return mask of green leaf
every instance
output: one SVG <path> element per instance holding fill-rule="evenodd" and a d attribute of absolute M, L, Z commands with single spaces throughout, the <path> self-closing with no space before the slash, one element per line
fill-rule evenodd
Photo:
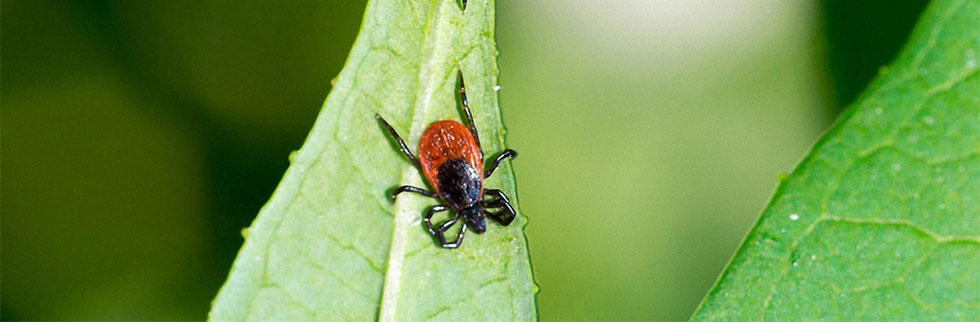
<path fill-rule="evenodd" d="M 459 250 L 440 249 L 421 225 L 421 213 L 437 201 L 412 194 L 403 194 L 394 205 L 386 196 L 400 184 L 426 186 L 419 171 L 402 155 L 374 117 L 375 112 L 385 117 L 414 148 L 425 126 L 440 119 L 461 119 L 456 100 L 456 72 L 461 68 L 467 82 L 467 91 L 486 154 L 494 155 L 504 149 L 503 131 L 496 93 L 497 75 L 493 1 L 470 1 L 464 14 L 454 0 L 412 1 L 381 1 L 370 1 L 361 30 L 347 62 L 325 104 L 306 143 L 293 157 L 283 180 L 246 234 L 246 241 L 214 303 L 209 319 L 222 320 L 527 320 L 536 319 L 535 295 L 537 288 L 533 280 L 523 228 L 527 220 L 521 215 L 507 228 L 491 222 L 485 234 L 469 234 Z M 486 182 L 487 187 L 501 189 L 517 201 L 512 170 L 507 163 Z"/>
<path fill-rule="evenodd" d="M 980 314 L 980 119 L 980 83 L 977 60 L 980 53 L 980 2 L 974 0 L 936 1 L 926 10 L 905 48 L 891 67 L 884 70 L 817 145 L 791 175 L 784 179 L 765 211 L 692 319 L 697 320 L 945 320 L 976 319 Z"/>

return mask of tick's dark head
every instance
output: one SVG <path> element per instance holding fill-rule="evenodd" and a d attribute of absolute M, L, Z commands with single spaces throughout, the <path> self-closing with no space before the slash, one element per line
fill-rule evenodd
<path fill-rule="evenodd" d="M 461 158 L 450 158 L 443 163 L 439 168 L 437 185 L 440 196 L 452 209 L 465 209 L 470 207 L 479 201 L 482 193 L 482 176 L 474 167 Z"/>
<path fill-rule="evenodd" d="M 486 231 L 486 222 L 485 217 L 478 206 L 472 206 L 461 211 L 461 213 L 465 219 L 466 225 L 476 233 L 481 234 Z"/>

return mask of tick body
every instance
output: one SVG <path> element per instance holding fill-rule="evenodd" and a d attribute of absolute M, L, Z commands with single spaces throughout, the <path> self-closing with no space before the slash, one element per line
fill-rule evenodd
<path fill-rule="evenodd" d="M 483 162 L 481 152 L 474 138 L 465 126 L 457 121 L 443 120 L 431 124 L 422 135 L 419 142 L 418 155 L 422 170 L 429 184 L 446 204 L 454 210 L 466 209 L 482 199 L 483 189 Z"/>
<path fill-rule="evenodd" d="M 459 248 L 468 227 L 478 234 L 486 231 L 486 217 L 490 218 L 505 226 L 509 225 L 517 214 L 506 195 L 502 191 L 494 189 L 484 189 L 484 179 L 490 176 L 502 160 L 515 157 L 517 152 L 508 149 L 500 153 L 493 161 L 490 168 L 484 171 L 484 159 L 478 135 L 466 97 L 461 73 L 459 79 L 460 87 L 459 91 L 463 107 L 469 126 L 453 120 L 444 120 L 433 123 L 426 129 L 419 140 L 418 157 L 414 155 L 394 129 L 380 115 L 376 116 L 399 145 L 400 149 L 416 167 L 420 169 L 429 185 L 435 192 L 412 186 L 400 186 L 393 191 L 392 199 L 402 192 L 412 192 L 442 200 L 442 205 L 435 206 L 426 211 L 423 217 L 423 224 L 431 235 L 445 248 Z M 431 219 L 434 214 L 443 211 L 451 211 L 455 213 L 448 221 L 434 226 Z M 448 241 L 444 234 L 460 220 L 464 219 L 456 240 Z M 493 196 L 494 200 L 487 200 L 484 196 Z"/>

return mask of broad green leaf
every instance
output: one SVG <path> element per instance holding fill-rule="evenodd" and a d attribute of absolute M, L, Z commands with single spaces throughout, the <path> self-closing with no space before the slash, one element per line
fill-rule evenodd
<path fill-rule="evenodd" d="M 497 75 L 493 1 L 470 1 L 464 13 L 454 0 L 409 1 L 379 0 L 368 3 L 361 32 L 305 144 L 298 151 L 277 190 L 246 234 L 247 238 L 227 281 L 217 296 L 209 318 L 213 320 L 527 320 L 536 319 L 535 290 L 523 228 L 527 220 L 521 215 L 507 228 L 491 222 L 484 235 L 468 234 L 461 248 L 450 250 L 439 248 L 421 225 L 421 213 L 436 201 L 412 194 L 404 194 L 393 204 L 386 195 L 399 184 L 426 186 L 419 171 L 413 168 L 373 116 L 375 112 L 387 118 L 413 148 L 427 125 L 439 119 L 460 119 L 456 96 L 456 72 L 462 69 L 474 115 L 486 154 L 493 155 L 504 149 L 503 131 L 496 94 Z M 501 189 L 517 201 L 513 174 L 508 163 L 486 182 L 487 187 Z"/>
<path fill-rule="evenodd" d="M 976 320 L 980 315 L 980 123 L 980 79 L 977 60 L 980 53 L 980 2 L 975 0 L 935 1 L 925 12 L 910 39 L 894 63 L 880 75 L 822 139 L 791 175 L 784 179 L 770 203 L 718 281 L 694 315 L 693 320 L 924 320 Z"/>

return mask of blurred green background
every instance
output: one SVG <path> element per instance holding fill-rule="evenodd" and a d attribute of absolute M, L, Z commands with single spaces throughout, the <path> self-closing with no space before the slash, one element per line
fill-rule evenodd
<path fill-rule="evenodd" d="M 521 153 L 514 162 L 536 277 L 542 288 L 538 298 L 541 319 L 688 319 L 758 215 L 783 171 L 788 173 L 837 114 L 896 53 L 923 7 L 925 1 L 677 1 L 505 1 L 498 3 L 497 34 L 500 51 L 501 99 L 509 146 Z M 358 31 L 364 3 L 356 1 L 3 1 L 0 10 L 0 138 L 2 251 L 0 255 L 0 317 L 4 319 L 203 319 L 241 244 L 240 230 L 252 221 L 286 169 L 288 153 L 300 147 Z"/>

